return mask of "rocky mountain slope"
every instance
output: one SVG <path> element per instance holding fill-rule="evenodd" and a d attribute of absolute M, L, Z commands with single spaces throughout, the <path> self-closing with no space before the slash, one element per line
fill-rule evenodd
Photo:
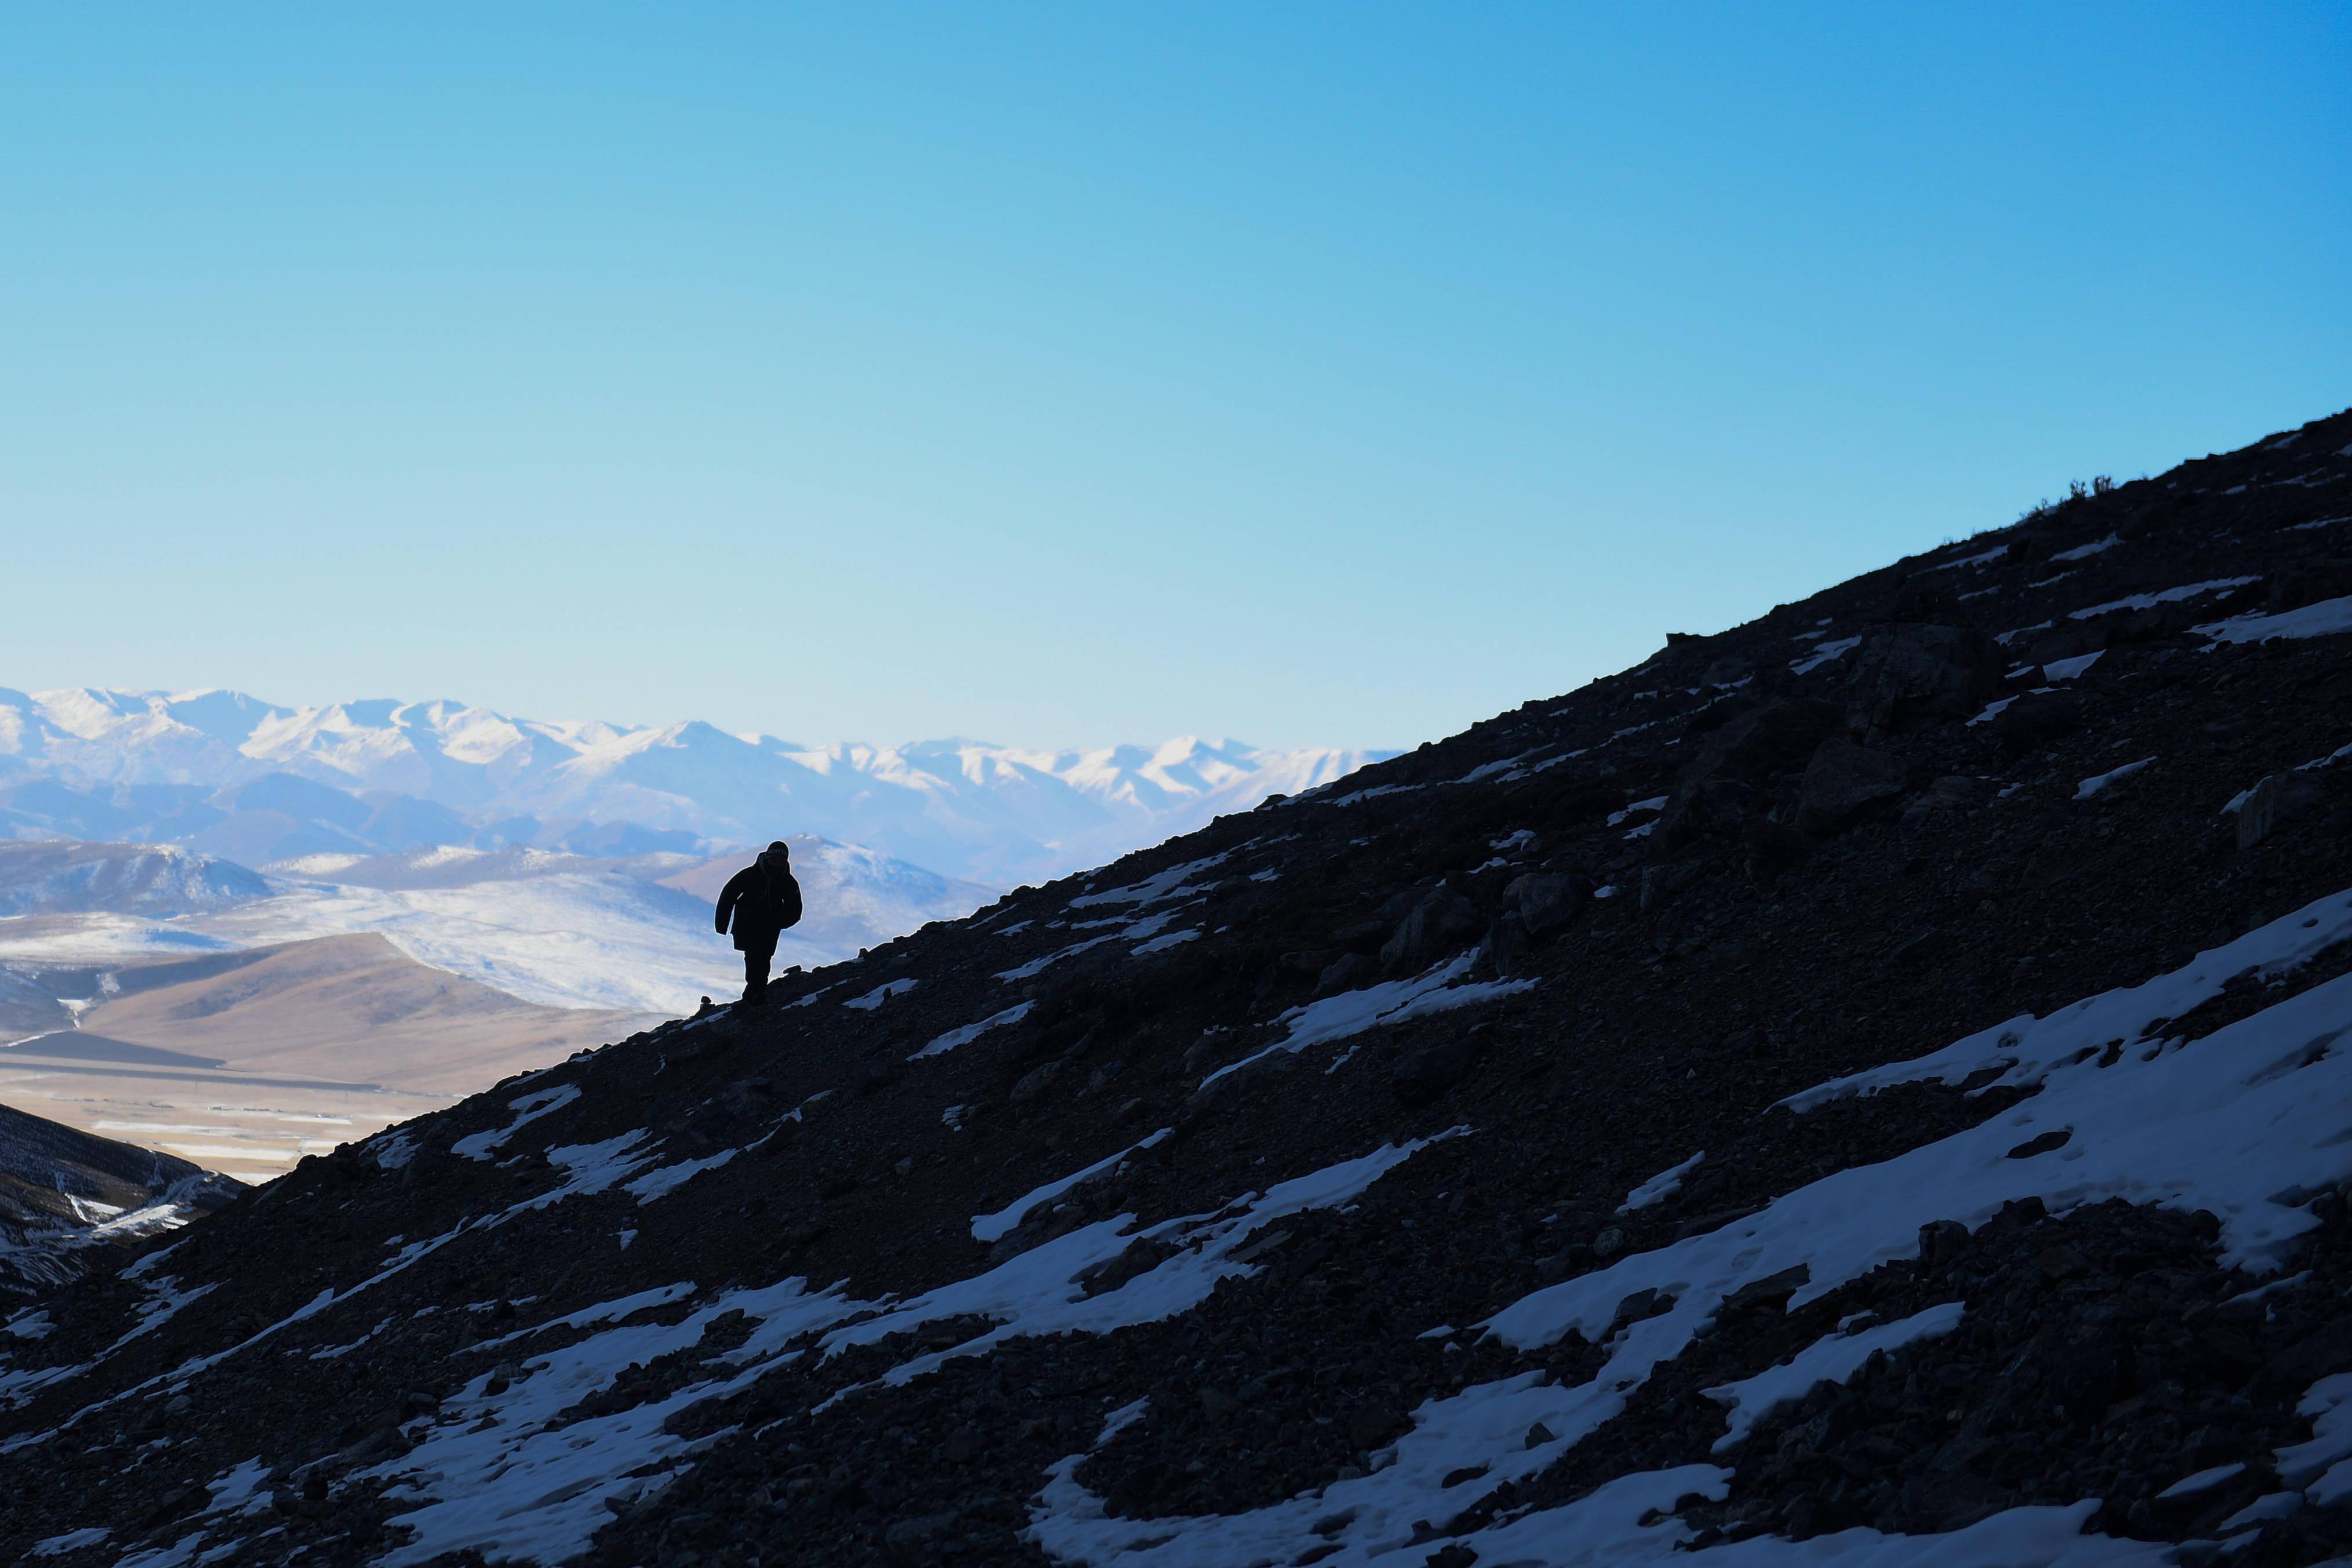
<path fill-rule="evenodd" d="M 1355 1564 L 1748 1563 L 2316 1563 L 2352 1548 L 2352 414 L 2342 414 L 1902 562 L 1349 778 L 793 979 L 766 1010 L 721 1008 L 592 1051 L 302 1166 L 118 1272 L 63 1289 L 0 1368 L 0 1556 L 64 1563 L 335 1563 Z"/>
<path fill-rule="evenodd" d="M 894 747 L 801 744 L 770 736 L 737 736 L 698 721 L 656 727 L 520 720 L 463 703 L 358 702 L 298 710 L 218 690 L 180 694 L 91 688 L 27 693 L 0 688 L 0 837 L 165 841 L 255 867 L 316 855 L 367 855 L 445 846 L 624 856 L 758 845 L 792 832 L 859 845 L 944 875 L 998 886 L 1065 873 L 1205 824 L 1215 815 L 1337 779 L 1385 753 L 1325 748 L 1280 750 L 1183 737 L 1160 746 L 1052 751 L 947 739 Z"/>
<path fill-rule="evenodd" d="M 0 1105 L 0 1308 L 9 1314 L 0 1328 L 16 1340 L 37 1340 L 51 1331 L 51 1322 L 30 1302 L 93 1270 L 119 1269 L 143 1243 L 228 1203 L 246 1189 L 238 1183 L 184 1160 L 89 1134 Z"/>

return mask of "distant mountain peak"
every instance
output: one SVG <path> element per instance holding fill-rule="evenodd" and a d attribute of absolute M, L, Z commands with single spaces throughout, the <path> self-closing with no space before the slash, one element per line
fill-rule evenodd
<path fill-rule="evenodd" d="M 234 859 L 280 847 L 285 854 L 362 853 L 410 847 L 418 832 L 480 834 L 482 846 L 516 841 L 517 822 L 539 824 L 551 846 L 576 824 L 634 824 L 651 832 L 745 844 L 798 831 L 867 847 L 952 877 L 996 884 L 1061 875 L 1205 823 L 1213 817 L 1336 779 L 1387 753 L 1334 748 L 1270 749 L 1190 734 L 1159 743 L 1065 748 L 1009 746 L 957 736 L 892 745 L 795 742 L 691 718 L 654 726 L 514 717 L 450 696 L 418 702 L 386 696 L 292 708 L 220 686 L 180 691 L 80 687 L 26 694 L 0 688 L 0 776 L 47 779 L 93 797 L 64 820 L 55 800 L 28 811 L 0 797 L 0 836 L 135 835 L 166 807 L 116 802 L 111 790 L 158 784 L 232 792 L 274 773 L 368 799 L 356 811 L 337 811 L 315 800 L 279 829 L 257 836 L 215 829 L 220 800 L 207 822 L 187 815 L 191 801 L 173 800 L 167 839 L 215 831 L 215 851 Z M 452 819 L 394 810 L 400 838 L 371 839 L 363 821 L 388 795 L 412 799 Z"/>

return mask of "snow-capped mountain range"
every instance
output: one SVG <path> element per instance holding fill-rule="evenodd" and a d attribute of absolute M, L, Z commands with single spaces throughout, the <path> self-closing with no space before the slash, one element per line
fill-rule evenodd
<path fill-rule="evenodd" d="M 0 687 L 0 832 L 14 837 L 143 838 L 188 842 L 247 864 L 308 854 L 446 844 L 549 847 L 624 853 L 757 842 L 796 832 L 861 845 L 950 876 L 1002 885 L 1066 874 L 1282 794 L 1329 782 L 1388 753 L 1322 747 L 1284 751 L 1184 737 L 1160 746 L 1047 751 L 948 739 L 898 746 L 809 745 L 688 721 L 658 727 L 520 719 L 457 702 L 362 701 L 296 709 L 224 689 L 175 693 L 83 688 L 28 693 Z M 299 820 L 306 832 L 271 839 L 265 822 L 218 832 L 229 818 L 258 812 Z M 296 779 L 358 797 L 341 804 L 299 790 Z"/>

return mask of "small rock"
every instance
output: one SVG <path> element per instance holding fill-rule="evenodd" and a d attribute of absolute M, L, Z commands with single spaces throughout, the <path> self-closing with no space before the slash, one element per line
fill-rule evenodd
<path fill-rule="evenodd" d="M 1403 1424 L 1402 1417 L 1392 1409 L 1382 1405 L 1367 1403 L 1359 1406 L 1349 1415 L 1347 1428 L 1350 1446 L 1360 1451 L 1377 1448 L 1386 1443 Z"/>
<path fill-rule="evenodd" d="M 1822 741 L 1809 762 L 1801 789 L 1797 826 L 1821 838 L 1832 834 L 1871 804 L 1901 793 L 1908 782 L 1909 768 L 1901 758 L 1860 746 L 1840 737 Z"/>
<path fill-rule="evenodd" d="M 1645 1288 L 1628 1295 L 1621 1301 L 1614 1315 L 1612 1329 L 1655 1315 L 1659 1310 L 1661 1299 L 1660 1292 L 1654 1288 Z M 1667 1296 L 1664 1300 L 1670 1306 L 1673 1298 Z"/>
<path fill-rule="evenodd" d="M 1528 1449 L 1532 1449 L 1557 1440 L 1556 1436 L 1547 1425 L 1539 1421 L 1529 1427 L 1525 1437 L 1523 1447 Z"/>
<path fill-rule="evenodd" d="M 884 1535 L 885 1545 L 895 1553 L 908 1554 L 936 1540 L 953 1525 L 959 1515 L 948 1512 L 904 1519 L 889 1526 Z"/>
<path fill-rule="evenodd" d="M 2014 755 L 2033 751 L 2072 733 L 2084 722 L 2087 711 L 2084 698 L 2071 691 L 2050 691 L 2023 694 L 1987 724 L 1996 740 Z"/>
<path fill-rule="evenodd" d="M 1034 1100 L 1050 1085 L 1060 1071 L 1062 1064 L 1057 1061 L 1048 1061 L 1024 1075 L 1015 1084 L 1011 1092 L 1011 1100 L 1016 1103 L 1025 1103 Z"/>
<path fill-rule="evenodd" d="M 1240 1402 L 1232 1395 L 1215 1386 L 1205 1386 L 1200 1392 L 1200 1400 L 1205 1416 L 1213 1421 L 1222 1421 L 1240 1409 Z"/>
<path fill-rule="evenodd" d="M 2271 836 L 2278 827 L 2307 813 L 2325 796 L 2321 786 L 2308 774 L 2294 771 L 2270 774 L 2259 781 L 2239 810 L 2236 838 L 2240 850 L 2251 849 Z"/>
<path fill-rule="evenodd" d="M 1595 1236 L 1591 1245 L 1592 1253 L 1596 1259 L 1604 1260 L 1614 1256 L 1623 1249 L 1626 1240 L 1623 1231 L 1617 1227 L 1608 1227 Z"/>
<path fill-rule="evenodd" d="M 1748 1282 L 1729 1293 L 1723 1302 L 1722 1315 L 1728 1316 L 1759 1304 L 1773 1301 L 1785 1302 L 1796 1290 L 1810 1281 L 1810 1266 L 1801 1263 L 1790 1268 Z"/>
<path fill-rule="evenodd" d="M 1476 908 L 1457 892 L 1439 886 L 1417 903 L 1381 950 L 1381 962 L 1388 971 L 1420 970 L 1476 934 L 1485 924 Z"/>
<path fill-rule="evenodd" d="M 1489 928 L 1481 945 L 1478 959 L 1485 969 L 1496 976 L 1511 976 L 1523 972 L 1530 948 L 1529 934 L 1517 913 L 1507 913 Z"/>
<path fill-rule="evenodd" d="M 1921 1262 L 1932 1272 L 1966 1249 L 1971 1240 L 1967 1226 L 1953 1220 L 1937 1220 L 1919 1228 Z"/>
<path fill-rule="evenodd" d="M 2063 1280 L 2087 1271 L 2091 1265 L 2079 1250 L 2070 1245 L 2059 1244 L 2044 1248 L 2039 1255 L 2039 1266 L 2044 1276 L 2053 1280 Z"/>
<path fill-rule="evenodd" d="M 2323 1377 L 2352 1367 L 2352 1317 L 2345 1317 L 2320 1327 L 2267 1361 L 2253 1376 L 2252 1387 L 2258 1393 L 2302 1389 Z"/>
<path fill-rule="evenodd" d="M 1540 940 L 1568 925 L 1591 904 L 1592 884 L 1589 879 L 1576 874 L 1533 873 L 1516 877 L 1506 888 L 1506 895 L 1516 903 L 1519 918 L 1528 937 Z"/>
<path fill-rule="evenodd" d="M 1321 971 L 1318 977 L 1317 991 L 1318 996 L 1329 995 L 1363 987 L 1377 980 L 1381 973 L 1380 962 L 1363 954 L 1350 952 L 1342 954 Z"/>
<path fill-rule="evenodd" d="M 1807 858 L 1817 848 L 1814 841 L 1795 828 L 1763 816 L 1750 816 L 1740 823 L 1740 840 L 1747 852 L 1750 876 L 1759 883 L 1767 882 Z"/>
<path fill-rule="evenodd" d="M 1427 1103 L 1466 1075 L 1471 1063 L 1467 1047 L 1461 1040 L 1449 1040 L 1410 1054 L 1400 1060 L 1391 1072 L 1391 1087 L 1401 1100 L 1410 1104 Z"/>

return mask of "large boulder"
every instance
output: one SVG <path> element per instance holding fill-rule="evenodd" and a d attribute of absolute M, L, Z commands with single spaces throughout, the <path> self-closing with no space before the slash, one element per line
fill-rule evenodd
<path fill-rule="evenodd" d="M 1513 901 L 1528 936 L 1540 940 L 1570 923 L 1589 904 L 1593 889 L 1590 879 L 1574 873 L 1529 873 L 1517 877 L 1506 887 L 1506 896 Z"/>
<path fill-rule="evenodd" d="M 1391 1073 L 1391 1088 L 1399 1099 L 1409 1105 L 1426 1104 L 1468 1074 L 1473 1061 L 1467 1043 L 1455 1038 L 1408 1054 L 1397 1061 Z"/>
<path fill-rule="evenodd" d="M 1433 890 L 1412 907 L 1381 951 L 1381 963 L 1390 972 L 1421 969 L 1482 932 L 1486 923 L 1475 906 L 1458 893 L 1442 886 Z"/>
<path fill-rule="evenodd" d="M 2087 711 L 2085 700 L 2074 691 L 2039 690 L 2021 694 L 1988 723 L 1994 738 L 2011 754 L 2021 755 L 2040 748 L 2072 733 L 2084 722 Z"/>
<path fill-rule="evenodd" d="M 2242 802 L 2238 817 L 2237 842 L 2241 849 L 2250 849 L 2270 836 L 2278 827 L 2307 814 L 2324 801 L 2326 791 L 2317 779 L 2305 771 L 2288 771 L 2271 774 L 2261 779 Z"/>
<path fill-rule="evenodd" d="M 1859 746 L 1841 737 L 1822 741 L 1808 765 L 1800 795 L 1796 825 L 1817 837 L 1830 836 L 1869 805 L 1902 793 L 1909 780 L 1909 765 L 1889 753 Z"/>
<path fill-rule="evenodd" d="M 1683 773 L 1682 779 L 1654 832 L 1659 849 L 1669 852 L 1710 832 L 1734 832 L 1763 803 L 1759 786 L 1777 777 L 1801 773 L 1822 741 L 1843 731 L 1845 715 L 1836 705 L 1822 701 L 1785 699 L 1766 702 L 1746 712 L 1708 736 Z"/>
<path fill-rule="evenodd" d="M 2002 685 L 2007 657 L 1998 643 L 1975 627 L 1919 622 L 1887 625 L 1871 633 L 1853 658 L 1853 697 L 1847 718 L 1856 729 L 1893 729 L 1907 722 L 1969 717 L 1979 711 Z"/>
<path fill-rule="evenodd" d="M 1710 736 L 1683 772 L 1686 785 L 1717 779 L 1753 782 L 1802 770 L 1821 741 L 1842 729 L 1843 714 L 1833 703 L 1787 698 L 1768 702 L 1744 713 Z"/>

